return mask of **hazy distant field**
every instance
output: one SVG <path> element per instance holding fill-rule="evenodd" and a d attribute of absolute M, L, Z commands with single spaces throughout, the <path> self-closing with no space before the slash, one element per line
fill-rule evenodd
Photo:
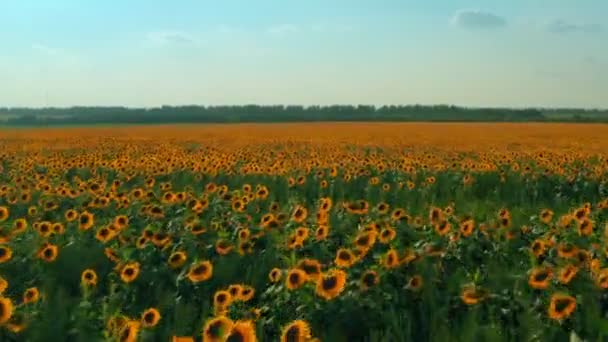
<path fill-rule="evenodd" d="M 591 341 L 607 339 L 608 237 L 608 124 L 560 124 L 302 123 L 296 124 L 188 125 L 0 129 L 0 325 L 0 341 L 118 340 L 123 341 L 190 341 L 203 335 L 203 341 L 451 341 L 490 341 L 567 340 L 572 333 Z"/>

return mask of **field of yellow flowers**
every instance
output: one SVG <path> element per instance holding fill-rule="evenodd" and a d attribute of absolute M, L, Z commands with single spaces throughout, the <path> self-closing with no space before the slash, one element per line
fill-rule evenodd
<path fill-rule="evenodd" d="M 312 123 L 300 124 L 141 126 L 0 130 L 0 341 L 531 341 L 564 341 L 573 334 L 590 341 L 608 339 L 608 125 L 560 124 L 456 124 Z"/>

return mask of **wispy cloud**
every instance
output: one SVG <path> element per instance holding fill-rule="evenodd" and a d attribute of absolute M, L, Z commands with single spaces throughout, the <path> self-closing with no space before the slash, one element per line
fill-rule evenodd
<path fill-rule="evenodd" d="M 552 33 L 561 34 L 574 33 L 578 32 L 587 33 L 596 33 L 602 31 L 602 26 L 598 24 L 594 24 L 576 23 L 569 22 L 563 19 L 557 19 L 550 22 L 545 25 L 546 30 Z"/>
<path fill-rule="evenodd" d="M 267 33 L 274 36 L 278 36 L 282 37 L 291 34 L 296 33 L 300 30 L 298 26 L 291 24 L 280 24 L 282 25 L 278 25 L 270 27 L 266 30 Z"/>
<path fill-rule="evenodd" d="M 503 17 L 493 13 L 475 9 L 464 9 L 456 12 L 451 19 L 451 23 L 456 26 L 468 29 L 496 29 L 504 27 L 507 25 L 507 20 Z"/>
<path fill-rule="evenodd" d="M 198 40 L 194 36 L 187 32 L 176 30 L 161 30 L 148 33 L 147 38 L 150 42 L 157 44 L 189 44 L 196 43 Z"/>
<path fill-rule="evenodd" d="M 41 61 L 50 65 L 59 66 L 67 66 L 71 67 L 80 66 L 86 64 L 86 59 L 82 54 L 82 52 L 75 51 L 48 45 L 41 43 L 35 43 L 30 46 L 33 51 L 39 56 Z"/>
<path fill-rule="evenodd" d="M 61 54 L 62 52 L 60 49 L 54 48 L 48 46 L 43 44 L 36 43 L 31 45 L 31 48 L 36 51 L 40 53 L 52 56 L 55 56 Z"/>
<path fill-rule="evenodd" d="M 343 24 L 334 24 L 320 23 L 318 24 L 314 24 L 311 28 L 313 32 L 325 33 L 330 32 L 343 33 L 350 32 L 354 31 L 354 27 L 349 25 Z"/>

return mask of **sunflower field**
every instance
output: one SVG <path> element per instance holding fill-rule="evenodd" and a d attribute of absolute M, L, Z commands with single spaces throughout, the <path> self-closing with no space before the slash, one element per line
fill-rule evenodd
<path fill-rule="evenodd" d="M 0 341 L 559 341 L 575 338 L 591 341 L 608 340 L 608 125 L 573 124 L 465 124 L 309 123 L 305 124 L 268 124 L 141 126 L 17 129 L 0 131 Z"/>

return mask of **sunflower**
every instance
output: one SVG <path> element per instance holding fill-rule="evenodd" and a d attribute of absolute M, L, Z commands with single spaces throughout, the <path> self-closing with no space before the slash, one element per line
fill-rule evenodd
<path fill-rule="evenodd" d="M 605 268 L 598 271 L 596 277 L 596 282 L 599 287 L 604 289 L 608 289 L 608 268 Z"/>
<path fill-rule="evenodd" d="M 47 262 L 52 262 L 57 258 L 58 254 L 58 246 L 51 244 L 47 243 L 42 246 L 42 247 L 38 252 L 37 254 L 38 258 L 39 258 Z"/>
<path fill-rule="evenodd" d="M 94 215 L 92 214 L 87 211 L 80 213 L 79 220 L 79 228 L 82 230 L 87 230 L 91 228 L 94 224 Z"/>
<path fill-rule="evenodd" d="M 295 269 L 291 269 L 287 274 L 286 279 L 286 286 L 289 290 L 293 290 L 298 288 L 302 286 L 307 280 L 307 274 L 303 270 L 296 268 Z"/>
<path fill-rule="evenodd" d="M 160 219 L 164 218 L 164 211 L 162 207 L 156 205 L 151 207 L 150 207 L 147 214 L 153 218 Z"/>
<path fill-rule="evenodd" d="M 246 204 L 242 201 L 239 199 L 235 199 L 237 200 L 232 201 L 232 210 L 235 212 L 244 212 L 246 208 Z"/>
<path fill-rule="evenodd" d="M 543 209 L 540 213 L 540 219 L 543 223 L 548 224 L 552 221 L 554 214 L 550 209 Z"/>
<path fill-rule="evenodd" d="M 278 214 L 277 217 L 271 220 L 264 225 L 264 228 L 268 230 L 270 230 L 277 229 L 281 227 L 282 221 L 280 221 L 280 215 L 282 214 Z"/>
<path fill-rule="evenodd" d="M 208 261 L 201 261 L 191 265 L 187 276 L 190 281 L 194 283 L 198 283 L 207 280 L 211 278 L 213 273 L 213 265 Z"/>
<path fill-rule="evenodd" d="M 429 213 L 429 219 L 431 223 L 438 223 L 443 220 L 443 211 L 439 208 L 435 207 L 432 207 Z"/>
<path fill-rule="evenodd" d="M 220 291 L 215 292 L 213 299 L 214 299 L 214 307 L 216 315 L 222 315 L 226 313 L 227 308 L 233 300 L 233 298 L 229 291 L 224 290 L 220 290 Z"/>
<path fill-rule="evenodd" d="M 243 228 L 238 231 L 238 236 L 240 240 L 247 240 L 251 235 L 251 233 L 249 229 L 247 228 Z"/>
<path fill-rule="evenodd" d="M 325 273 L 318 279 L 315 291 L 317 295 L 318 295 L 326 300 L 330 300 L 338 296 L 344 289 L 346 282 L 347 273 L 342 270 L 338 269 L 334 269 Z"/>
<path fill-rule="evenodd" d="M 297 237 L 297 236 L 295 233 L 288 236 L 287 241 L 287 249 L 290 250 L 301 248 L 303 247 L 303 241 Z"/>
<path fill-rule="evenodd" d="M 13 222 L 12 230 L 11 234 L 14 235 L 20 234 L 26 230 L 28 226 L 27 220 L 24 218 L 19 218 Z"/>
<path fill-rule="evenodd" d="M 140 328 L 140 322 L 138 321 L 129 321 L 124 324 L 124 325 L 121 330 L 119 336 L 119 342 L 135 342 L 137 341 Z"/>
<path fill-rule="evenodd" d="M 161 248 L 167 246 L 171 241 L 171 236 L 168 234 L 164 232 L 156 232 L 153 236 L 151 240 L 154 245 Z"/>
<path fill-rule="evenodd" d="M 376 207 L 376 211 L 380 214 L 382 215 L 387 214 L 390 208 L 389 204 L 388 204 L 384 202 L 380 202 Z"/>
<path fill-rule="evenodd" d="M 434 228 L 438 235 L 443 236 L 449 233 L 451 229 L 451 224 L 446 220 L 442 220 L 440 221 L 434 225 Z"/>
<path fill-rule="evenodd" d="M 65 232 L 65 228 L 63 224 L 59 222 L 57 222 L 53 224 L 51 229 L 54 234 L 60 235 L 64 233 Z"/>
<path fill-rule="evenodd" d="M 249 286 L 243 286 L 243 287 L 238 296 L 238 299 L 244 302 L 246 302 L 252 299 L 254 299 L 253 298 L 255 294 L 255 290 L 253 287 Z"/>
<path fill-rule="evenodd" d="M 38 212 L 38 211 L 37 207 L 33 206 L 30 206 L 28 209 L 28 215 L 31 216 L 35 216 Z"/>
<path fill-rule="evenodd" d="M 256 196 L 259 200 L 260 199 L 264 200 L 265 199 L 268 197 L 269 193 L 268 189 L 265 187 L 263 187 L 258 190 L 257 189 Z"/>
<path fill-rule="evenodd" d="M 298 263 L 296 267 L 306 272 L 307 276 L 309 280 L 316 281 L 321 274 L 321 264 L 318 260 L 306 258 L 302 260 Z"/>
<path fill-rule="evenodd" d="M 306 208 L 302 206 L 298 205 L 294 209 L 292 216 L 292 220 L 297 223 L 302 223 L 307 217 L 308 212 Z"/>
<path fill-rule="evenodd" d="M 578 272 L 579 268 L 571 264 L 568 264 L 561 269 L 558 276 L 559 281 L 563 284 L 567 284 L 571 282 L 571 280 L 575 277 Z"/>
<path fill-rule="evenodd" d="M 203 342 L 222 342 L 226 341 L 226 336 L 231 330 L 234 324 L 232 320 L 224 316 L 220 316 L 207 320 L 203 328 Z"/>
<path fill-rule="evenodd" d="M 0 222 L 3 222 L 7 220 L 10 215 L 10 211 L 9 211 L 8 207 L 2 206 L 0 206 Z"/>
<path fill-rule="evenodd" d="M 232 246 L 228 240 L 223 239 L 219 239 L 216 241 L 215 248 L 216 252 L 220 255 L 226 255 L 230 253 L 233 250 L 234 246 Z"/>
<path fill-rule="evenodd" d="M 37 302 L 40 298 L 40 294 L 38 289 L 36 287 L 32 287 L 25 290 L 23 294 L 23 303 L 33 303 Z"/>
<path fill-rule="evenodd" d="M 176 335 L 172 336 L 171 342 L 195 342 L 195 340 L 193 337 L 185 336 L 174 336 Z"/>
<path fill-rule="evenodd" d="M 546 245 L 544 241 L 539 239 L 538 239 L 534 241 L 531 248 L 532 253 L 537 257 L 539 257 L 544 254 L 546 249 Z"/>
<path fill-rule="evenodd" d="M 281 269 L 277 268 L 273 268 L 269 273 L 268 278 L 269 276 L 269 280 L 273 283 L 276 283 L 280 281 L 282 276 L 282 272 Z"/>
<path fill-rule="evenodd" d="M 365 232 L 359 233 L 355 239 L 354 243 L 357 249 L 369 249 L 375 244 L 376 240 L 377 233 L 374 231 L 369 231 Z"/>
<path fill-rule="evenodd" d="M 326 212 L 322 211 L 318 211 L 316 214 L 316 223 L 319 225 L 327 225 L 329 222 L 329 214 Z"/>
<path fill-rule="evenodd" d="M 281 338 L 281 342 L 309 342 L 311 338 L 311 331 L 310 326 L 307 321 L 301 320 L 296 320 L 291 322 L 282 328 Z"/>
<path fill-rule="evenodd" d="M 585 217 L 586 218 L 581 219 L 578 224 L 578 231 L 579 235 L 586 236 L 590 236 L 593 232 L 593 221 Z"/>
<path fill-rule="evenodd" d="M 559 244 L 557 248 L 558 256 L 562 258 L 568 259 L 573 258 L 575 257 L 578 251 L 578 248 L 574 245 L 570 243 L 561 243 L 563 244 Z"/>
<path fill-rule="evenodd" d="M 398 267 L 400 263 L 399 256 L 396 250 L 392 249 L 386 253 L 386 254 L 383 259 L 383 263 L 386 268 L 393 268 Z"/>
<path fill-rule="evenodd" d="M 414 275 L 408 280 L 407 289 L 414 291 L 418 291 L 419 290 L 422 288 L 424 282 L 422 277 L 419 275 Z"/>
<path fill-rule="evenodd" d="M 254 243 L 251 241 L 249 240 L 239 241 L 238 249 L 237 250 L 240 255 L 244 255 L 253 253 Z"/>
<path fill-rule="evenodd" d="M 86 286 L 93 286 L 97 285 L 97 281 L 98 277 L 96 273 L 93 269 L 86 269 L 82 272 L 81 277 L 81 283 Z"/>
<path fill-rule="evenodd" d="M 279 211 L 280 209 L 280 203 L 276 202 L 272 202 L 269 207 L 269 211 L 273 213 L 275 213 Z"/>
<path fill-rule="evenodd" d="M 126 283 L 130 283 L 134 281 L 138 276 L 140 272 L 140 264 L 137 262 L 130 262 L 123 266 L 120 272 L 120 276 L 122 281 Z"/>
<path fill-rule="evenodd" d="M 362 274 L 360 282 L 361 283 L 361 287 L 364 291 L 378 284 L 379 282 L 379 278 L 378 274 L 374 271 L 373 270 L 369 270 L 365 272 Z"/>
<path fill-rule="evenodd" d="M 178 251 L 171 254 L 168 259 L 168 264 L 169 264 L 171 268 L 175 269 L 180 267 L 183 266 L 187 259 L 187 254 L 182 251 Z"/>
<path fill-rule="evenodd" d="M 103 243 L 106 243 L 114 238 L 115 234 L 107 227 L 103 227 L 99 229 L 98 229 L 95 236 L 97 240 L 98 240 Z"/>
<path fill-rule="evenodd" d="M 379 241 L 383 244 L 387 244 L 393 240 L 396 236 L 396 232 L 393 228 L 389 227 L 385 227 L 387 228 L 382 229 L 379 235 Z"/>
<path fill-rule="evenodd" d="M 328 239 L 327 238 L 329 234 L 329 227 L 324 225 L 321 225 L 316 229 L 315 234 L 315 239 L 318 241 L 322 241 L 326 239 Z"/>
<path fill-rule="evenodd" d="M 466 237 L 470 236 L 473 232 L 475 227 L 475 224 L 473 219 L 468 219 L 461 222 L 459 228 L 460 232 L 462 236 Z"/>
<path fill-rule="evenodd" d="M 419 256 L 417 252 L 413 249 L 409 248 L 407 249 L 406 249 L 403 256 L 400 261 L 400 263 L 402 263 L 406 265 L 417 260 Z"/>
<path fill-rule="evenodd" d="M 304 241 L 308 239 L 309 235 L 309 229 L 305 227 L 300 227 L 296 229 L 295 234 L 298 239 L 303 242 Z"/>
<path fill-rule="evenodd" d="M 8 281 L 2 277 L 0 277 L 0 294 L 2 294 L 8 287 Z"/>
<path fill-rule="evenodd" d="M 576 309 L 576 299 L 571 296 L 563 294 L 554 294 L 551 298 L 550 304 L 548 310 L 548 316 L 552 319 L 560 321 L 565 319 L 569 317 Z"/>
<path fill-rule="evenodd" d="M 196 236 L 206 232 L 207 228 L 198 221 L 195 221 L 188 225 L 188 227 L 191 233 Z"/>
<path fill-rule="evenodd" d="M 243 290 L 243 285 L 237 284 L 233 284 L 229 286 L 227 290 L 231 296 L 235 301 L 238 300 L 242 290 Z"/>
<path fill-rule="evenodd" d="M 469 305 L 473 305 L 477 304 L 487 298 L 488 294 L 486 290 L 473 286 L 465 286 L 461 293 L 461 299 L 465 304 Z"/>
<path fill-rule="evenodd" d="M 11 260 L 13 253 L 9 246 L 0 246 L 0 264 L 8 261 Z"/>
<path fill-rule="evenodd" d="M 34 223 L 34 227 L 42 237 L 49 237 L 52 233 L 52 224 L 47 221 L 43 221 L 38 223 Z"/>
<path fill-rule="evenodd" d="M 115 250 L 111 248 L 105 248 L 104 251 L 104 255 L 111 261 L 115 263 L 117 263 L 121 260 L 120 259 Z"/>
<path fill-rule="evenodd" d="M 599 272 L 601 268 L 601 262 L 598 258 L 594 258 L 590 261 L 589 266 L 589 268 L 592 274 L 597 275 Z"/>
<path fill-rule="evenodd" d="M 149 308 L 142 313 L 141 318 L 141 325 L 145 328 L 151 328 L 157 325 L 161 319 L 161 315 L 159 311 L 155 308 Z"/>
<path fill-rule="evenodd" d="M 13 311 L 14 307 L 12 302 L 9 298 L 1 297 L 0 298 L 0 324 L 4 324 L 9 321 L 9 320 L 13 314 Z"/>
<path fill-rule="evenodd" d="M 505 228 L 507 228 L 511 226 L 511 217 L 509 216 L 507 217 L 505 217 L 499 218 L 499 221 L 500 227 Z"/>
<path fill-rule="evenodd" d="M 264 228 L 267 228 L 269 223 L 270 222 L 274 220 L 275 218 L 274 214 L 270 213 L 268 213 L 263 215 L 260 221 L 260 225 Z"/>
<path fill-rule="evenodd" d="M 0 244 L 4 244 L 9 242 L 11 240 L 11 236 L 4 232 L 0 230 Z"/>
<path fill-rule="evenodd" d="M 255 326 L 253 322 L 249 320 L 245 321 L 238 321 L 234 323 L 225 340 L 227 342 L 256 342 L 257 340 L 256 335 Z"/>
<path fill-rule="evenodd" d="M 347 268 L 351 266 L 355 263 L 356 259 L 356 258 L 352 252 L 349 249 L 341 248 L 336 252 L 336 257 L 334 261 L 337 266 L 340 267 Z"/>
<path fill-rule="evenodd" d="M 576 210 L 572 216 L 576 219 L 579 220 L 585 219 L 588 214 L 587 210 L 584 208 L 580 208 Z"/>
<path fill-rule="evenodd" d="M 141 249 L 145 248 L 150 239 L 148 237 L 144 236 L 139 236 L 141 237 L 138 237 L 135 244 L 137 249 Z"/>
<path fill-rule="evenodd" d="M 548 288 L 551 280 L 553 276 L 553 271 L 548 267 L 539 267 L 532 270 L 530 274 L 528 282 L 531 287 L 535 289 L 544 289 Z"/>
<path fill-rule="evenodd" d="M 405 210 L 404 210 L 400 208 L 395 208 L 391 214 L 391 220 L 394 221 L 398 221 L 402 219 L 406 214 Z"/>
<path fill-rule="evenodd" d="M 120 229 L 122 229 L 129 225 L 129 219 L 127 216 L 123 215 L 120 215 L 116 217 L 114 221 L 115 225 Z"/>

